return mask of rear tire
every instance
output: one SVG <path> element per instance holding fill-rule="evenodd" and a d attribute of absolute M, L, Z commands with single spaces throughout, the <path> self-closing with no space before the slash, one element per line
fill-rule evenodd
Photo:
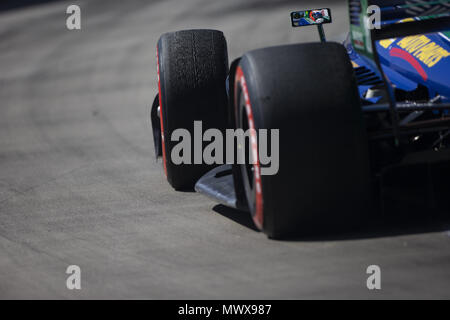
<path fill-rule="evenodd" d="M 188 164 L 174 164 L 171 156 L 172 148 L 179 142 L 171 141 L 172 131 L 181 128 L 187 129 L 191 135 L 192 140 L 194 136 L 194 121 L 202 121 L 203 132 L 210 128 L 225 129 L 227 121 L 227 110 L 226 79 L 228 72 L 228 58 L 226 41 L 222 32 L 214 30 L 185 30 L 163 34 L 160 38 L 157 46 L 158 80 L 160 103 L 160 112 L 164 169 L 169 183 L 176 189 L 192 189 L 196 181 L 205 173 L 214 167 L 214 165 L 198 164 Z M 190 155 L 194 155 L 193 148 Z M 192 149 L 194 144 L 191 140 Z"/>
<path fill-rule="evenodd" d="M 261 165 L 240 165 L 249 207 L 256 225 L 272 238 L 280 238 L 297 232 L 303 234 L 325 229 L 335 229 L 363 216 L 367 211 L 370 198 L 370 174 L 366 131 L 364 126 L 357 88 L 350 61 L 343 46 L 336 43 L 311 43 L 268 48 L 252 51 L 244 55 L 236 72 L 235 85 L 235 106 L 236 126 L 242 128 L 247 124 L 255 129 L 279 129 L 279 171 L 274 175 L 261 175 Z"/>

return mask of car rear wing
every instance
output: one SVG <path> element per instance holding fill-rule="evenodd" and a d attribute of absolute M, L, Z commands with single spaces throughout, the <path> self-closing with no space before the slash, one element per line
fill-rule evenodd
<path fill-rule="evenodd" d="M 391 117 L 392 129 L 396 145 L 399 145 L 400 135 L 398 109 L 396 102 L 394 90 L 389 80 L 384 73 L 380 63 L 379 57 L 376 48 L 376 42 L 385 39 L 450 30 L 450 0 L 349 0 L 350 31 L 353 47 L 359 53 L 368 57 L 381 74 L 386 89 L 389 102 L 389 109 Z M 379 109 L 381 106 L 372 106 L 372 109 Z"/>

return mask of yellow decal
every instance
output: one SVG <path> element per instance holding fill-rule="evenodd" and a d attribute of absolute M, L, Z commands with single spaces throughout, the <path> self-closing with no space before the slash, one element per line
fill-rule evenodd
<path fill-rule="evenodd" d="M 353 61 L 351 61 L 353 68 L 355 68 L 359 67 L 359 65 Z"/>
<path fill-rule="evenodd" d="M 392 39 L 388 39 L 380 40 L 379 43 L 381 46 L 387 49 L 397 38 L 390 38 Z M 414 21 L 414 18 L 405 18 L 395 23 L 400 23 Z"/>
<path fill-rule="evenodd" d="M 394 38 L 390 39 L 380 40 L 379 43 L 381 46 L 387 49 L 396 39 L 397 38 Z"/>
<path fill-rule="evenodd" d="M 429 67 L 433 67 L 435 65 L 443 58 L 449 57 L 450 53 L 427 37 L 423 35 L 416 36 L 405 37 L 396 44 L 411 54 L 422 62 Z"/>

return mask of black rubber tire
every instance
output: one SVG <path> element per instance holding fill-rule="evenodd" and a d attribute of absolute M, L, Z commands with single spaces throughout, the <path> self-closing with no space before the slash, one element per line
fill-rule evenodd
<path fill-rule="evenodd" d="M 364 216 L 370 203 L 370 172 L 367 139 L 356 82 L 348 55 L 342 45 L 335 43 L 309 43 L 268 48 L 252 51 L 244 55 L 240 62 L 235 81 L 235 101 L 236 125 L 242 127 L 243 117 L 248 116 L 245 106 L 244 84 L 240 77 L 244 77 L 255 129 L 279 129 L 280 140 L 279 159 L 279 170 L 277 174 L 261 176 L 262 198 L 262 214 L 256 215 L 256 174 L 248 174 L 248 180 L 253 179 L 253 190 L 246 187 L 247 201 L 256 224 L 271 238 L 282 238 L 293 233 L 306 234 L 317 231 L 337 228 Z"/>
<path fill-rule="evenodd" d="M 170 138 L 174 130 L 180 128 L 188 129 L 193 140 L 194 121 L 202 121 L 203 132 L 210 128 L 225 129 L 227 121 L 227 111 L 226 80 L 228 72 L 228 58 L 226 41 L 222 32 L 214 30 L 185 30 L 164 34 L 160 37 L 157 47 L 157 54 L 159 77 L 160 114 L 163 137 L 163 158 L 166 175 L 169 182 L 176 190 L 192 189 L 197 180 L 205 173 L 214 167 L 214 165 L 198 164 L 193 164 L 193 150 L 191 151 L 192 159 L 192 164 L 174 164 L 171 159 L 171 150 L 178 142 L 173 142 Z M 192 149 L 194 144 L 192 140 Z"/>

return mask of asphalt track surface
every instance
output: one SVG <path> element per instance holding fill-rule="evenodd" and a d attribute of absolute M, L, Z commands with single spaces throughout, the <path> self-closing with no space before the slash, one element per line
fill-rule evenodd
<path fill-rule="evenodd" d="M 335 23 L 324 27 L 329 38 L 342 37 L 348 23 L 344 1 L 247 1 L 175 0 L 153 1 L 76 1 L 82 8 L 82 31 L 68 31 L 65 26 L 67 1 L 52 1 L 0 11 L 0 298 L 157 298 L 169 299 L 344 298 L 450 298 L 450 228 L 448 222 L 423 220 L 411 224 L 377 220 L 355 231 L 282 241 L 273 241 L 256 231 L 247 215 L 220 206 L 196 193 L 173 191 L 165 180 L 161 163 L 155 161 L 148 115 L 150 105 L 156 92 L 155 47 L 160 33 L 189 28 L 214 28 L 223 30 L 228 40 L 230 60 L 251 49 L 271 45 L 317 40 L 316 29 L 290 29 L 289 14 L 291 9 L 331 7 Z M 370 291 L 366 288 L 366 267 L 373 264 L 381 266 L 382 290 Z M 81 290 L 67 290 L 65 272 L 68 265 L 79 265 L 82 271 Z"/>

